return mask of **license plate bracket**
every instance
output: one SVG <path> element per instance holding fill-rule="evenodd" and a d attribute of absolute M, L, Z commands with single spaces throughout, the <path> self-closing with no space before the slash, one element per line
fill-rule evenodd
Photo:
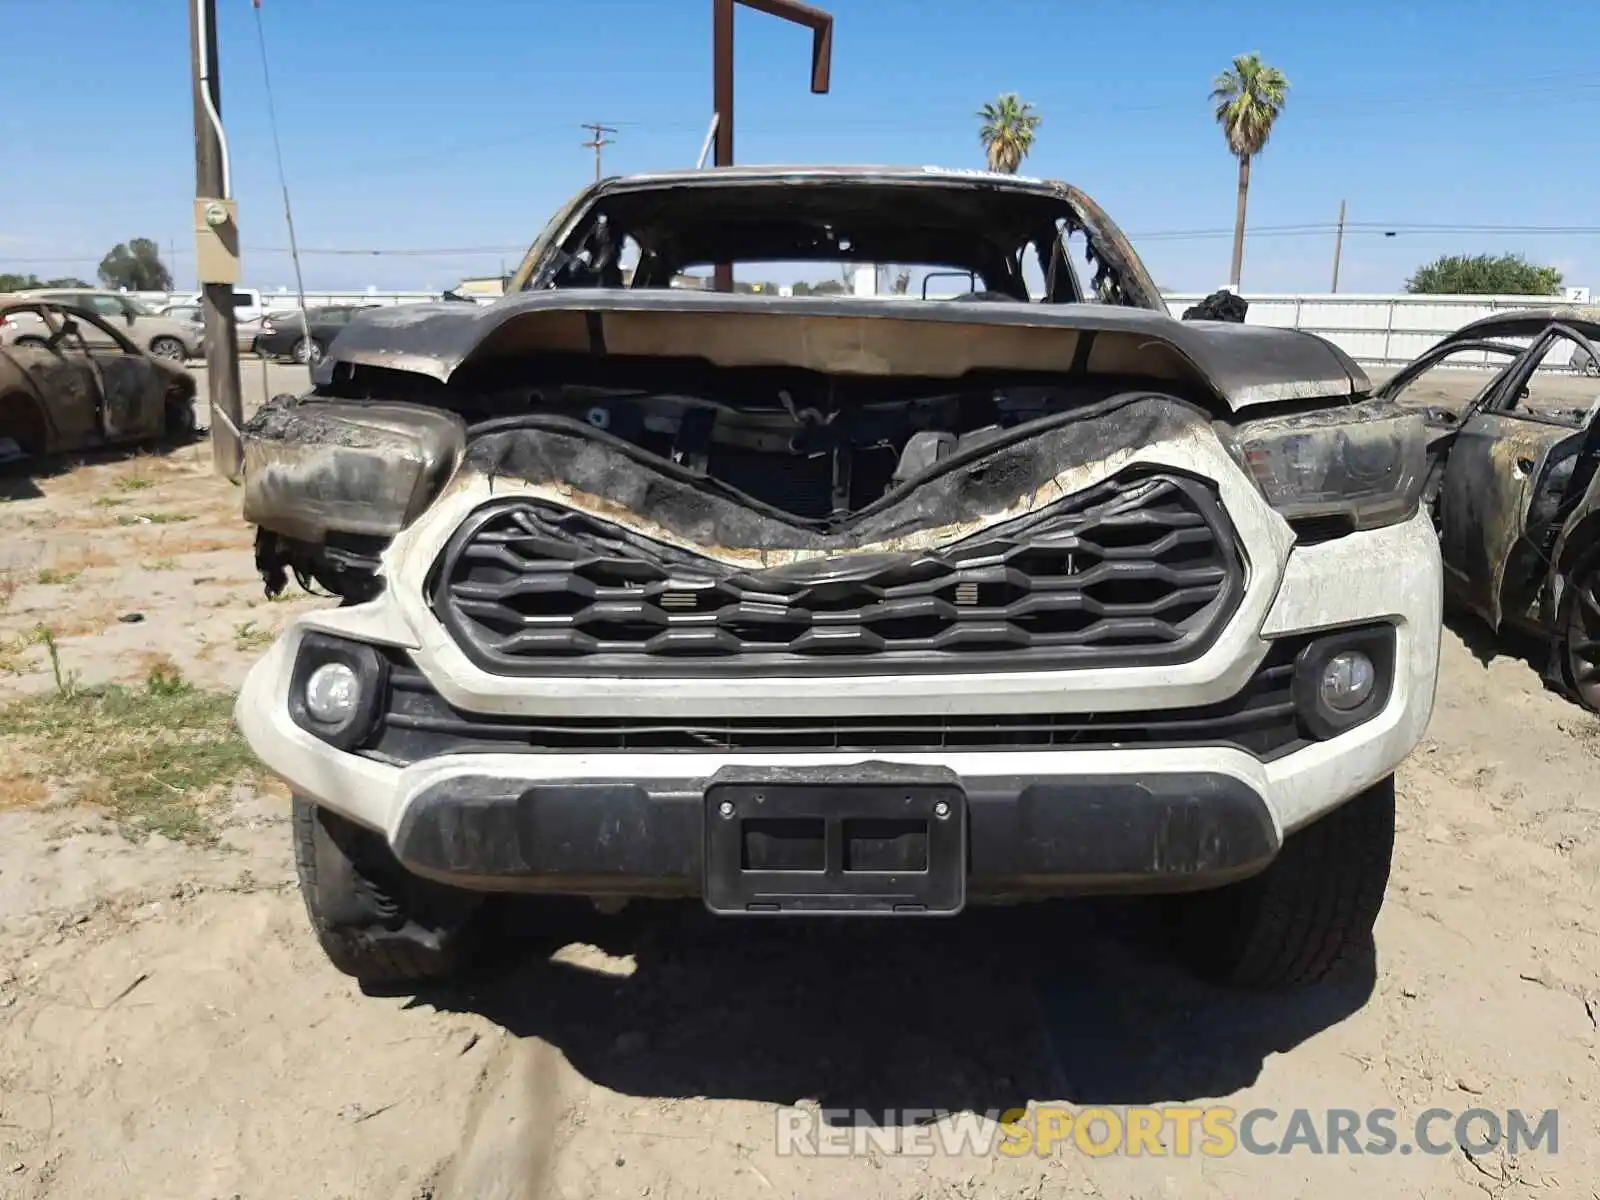
<path fill-rule="evenodd" d="M 869 765 L 856 771 L 719 773 L 705 790 L 704 900 L 709 910 L 722 915 L 952 915 L 964 908 L 967 858 L 966 795 L 952 773 L 942 770 Z"/>

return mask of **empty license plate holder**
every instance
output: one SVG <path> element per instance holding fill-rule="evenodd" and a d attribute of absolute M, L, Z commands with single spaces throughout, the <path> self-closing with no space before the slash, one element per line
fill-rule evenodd
<path fill-rule="evenodd" d="M 719 773 L 705 790 L 704 901 L 712 912 L 727 915 L 952 915 L 964 907 L 967 859 L 966 795 L 952 773 L 935 769 L 832 771 L 812 777 L 803 772 Z"/>

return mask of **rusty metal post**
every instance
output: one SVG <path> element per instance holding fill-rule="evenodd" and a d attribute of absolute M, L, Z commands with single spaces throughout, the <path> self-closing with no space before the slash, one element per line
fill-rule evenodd
<path fill-rule="evenodd" d="M 237 484 L 242 475 L 242 396 L 233 291 L 238 272 L 237 227 L 232 206 L 231 173 L 220 119 L 221 99 L 216 30 L 216 0 L 192 0 L 190 18 L 197 210 L 207 209 L 206 222 L 232 238 L 221 255 L 206 254 L 208 242 L 198 237 L 202 224 L 197 220 L 196 266 L 205 326 L 206 386 L 214 468 L 222 476 Z"/>
<path fill-rule="evenodd" d="M 738 4 L 809 28 L 813 31 L 811 91 L 816 94 L 827 93 L 830 85 L 833 15 L 798 0 L 713 0 L 713 98 L 716 123 L 714 166 L 731 166 L 734 162 L 734 5 Z M 714 289 L 720 291 L 732 291 L 732 264 L 721 263 L 714 267 Z"/>

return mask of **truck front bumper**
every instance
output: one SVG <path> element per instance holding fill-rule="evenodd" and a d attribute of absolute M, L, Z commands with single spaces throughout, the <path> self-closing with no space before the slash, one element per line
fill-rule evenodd
<path fill-rule="evenodd" d="M 457 717 L 532 722 L 555 714 L 696 715 L 713 702 L 702 679 L 677 692 L 663 679 L 641 689 L 618 679 L 561 679 L 559 688 L 486 676 L 448 657 L 451 650 L 391 593 L 369 604 L 309 614 L 296 620 L 250 673 L 238 703 L 237 721 L 259 757 L 298 793 L 384 835 L 400 862 L 420 875 L 483 890 L 649 895 L 705 895 L 719 908 L 756 896 L 767 872 L 818 853 L 837 896 L 864 885 L 840 877 L 851 854 L 881 873 L 904 876 L 916 862 L 959 854 L 963 897 L 1199 889 L 1247 876 L 1271 863 L 1285 837 L 1390 775 L 1421 738 L 1431 714 L 1439 658 L 1441 573 L 1437 543 L 1425 513 L 1402 524 L 1284 550 L 1281 568 L 1256 571 L 1235 625 L 1203 658 L 1181 667 L 954 677 L 738 680 L 722 711 L 761 716 L 803 713 L 984 714 L 1205 711 L 1245 688 L 1276 645 L 1382 629 L 1391 640 L 1381 705 L 1359 725 L 1329 736 L 1308 736 L 1268 756 L 1220 742 L 1202 722 L 1178 722 L 1173 735 L 1148 744 L 920 750 L 649 750 L 449 749 L 412 760 L 339 748 L 308 731 L 293 715 L 298 665 L 309 636 L 385 648 L 414 662 Z M 835 820 L 807 810 L 807 797 L 854 787 L 874 791 Z M 742 832 L 758 802 L 779 811 L 755 850 Z M 906 884 L 904 910 L 949 911 L 951 907 Z M 930 814 L 942 797 L 960 830 L 954 842 Z M 889 818 L 895 788 L 905 797 L 901 824 L 871 825 Z M 761 873 L 763 880 L 729 883 L 729 871 Z M 1234 508 L 1236 523 L 1277 521 Z M 872 893 L 892 911 L 894 889 Z M 736 813 L 724 818 L 721 797 L 733 797 Z"/>

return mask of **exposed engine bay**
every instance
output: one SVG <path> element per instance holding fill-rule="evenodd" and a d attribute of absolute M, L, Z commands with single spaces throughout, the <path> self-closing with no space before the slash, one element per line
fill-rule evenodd
<path fill-rule="evenodd" d="M 472 446 L 515 430 L 520 438 L 552 437 L 632 452 L 642 474 L 652 466 L 787 525 L 823 535 L 839 531 L 859 515 L 950 465 L 1079 413 L 1138 392 L 1137 381 L 1103 376 L 1080 380 L 998 374 L 983 381 L 830 377 L 794 370 L 708 371 L 702 368 L 673 387 L 629 387 L 625 369 L 604 380 L 547 383 L 460 396 L 446 413 L 431 405 L 432 436 L 457 443 L 432 455 L 427 486 L 433 489 Z M 368 508 L 389 508 L 388 517 L 332 513 L 327 521 L 302 528 L 304 512 L 287 524 L 280 513 L 248 511 L 265 492 L 274 491 L 304 510 L 314 509 L 328 486 L 281 478 L 274 455 L 293 445 L 361 462 L 360 472 L 392 472 L 400 446 L 389 446 L 368 420 L 358 427 L 324 427 L 322 413 L 425 413 L 413 404 L 353 404 L 282 396 L 263 408 L 244 430 L 253 481 L 245 515 L 262 527 L 256 556 L 270 593 L 282 589 L 289 575 L 351 599 L 366 598 L 386 540 L 417 515 L 412 486 L 386 477 L 354 485 L 374 497 Z M 331 468 L 352 485 L 351 467 Z"/>
<path fill-rule="evenodd" d="M 1021 425 L 1100 402 L 1126 388 L 1101 378 L 1089 383 L 995 381 L 991 386 L 952 387 L 915 381 L 795 378 L 698 391 L 642 390 L 572 384 L 537 389 L 523 411 L 580 422 L 780 512 L 799 523 L 824 528 L 837 524 L 947 459 L 983 445 Z"/>

